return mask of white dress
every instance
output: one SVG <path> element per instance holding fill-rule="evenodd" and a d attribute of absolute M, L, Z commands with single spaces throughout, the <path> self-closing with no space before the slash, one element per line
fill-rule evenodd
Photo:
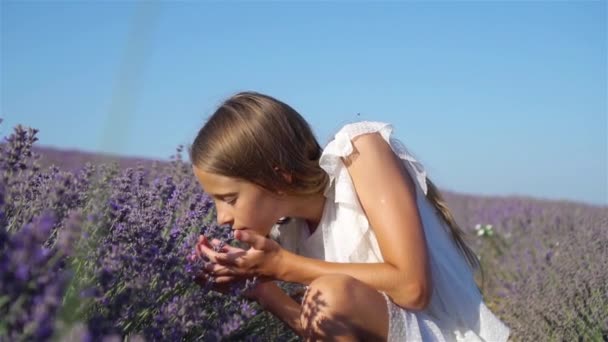
<path fill-rule="evenodd" d="M 384 262 L 374 232 L 361 207 L 349 174 L 341 158 L 350 155 L 353 150 L 351 139 L 361 134 L 379 132 L 403 161 L 416 186 L 416 200 L 426 238 L 432 275 L 433 291 L 429 306 L 423 311 L 411 312 L 398 306 L 383 293 L 387 301 L 389 316 L 389 328 L 388 341 L 506 341 L 510 331 L 485 305 L 477 288 L 471 271 L 449 235 L 443 222 L 437 215 L 433 206 L 426 198 L 427 188 L 425 170 L 398 140 L 391 138 L 392 128 L 390 124 L 375 122 L 357 122 L 343 127 L 323 151 L 319 164 L 329 175 L 330 183 L 325 192 L 327 198 L 321 220 L 316 230 L 311 235 L 304 220 L 293 220 L 286 224 L 274 226 L 270 235 L 285 248 L 300 255 L 332 262 Z"/>

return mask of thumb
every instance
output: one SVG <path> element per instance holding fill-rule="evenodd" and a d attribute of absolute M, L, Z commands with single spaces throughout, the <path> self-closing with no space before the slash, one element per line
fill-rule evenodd
<path fill-rule="evenodd" d="M 248 244 L 255 249 L 260 250 L 265 250 L 267 246 L 267 239 L 260 235 L 248 232 L 239 231 L 235 231 L 234 235 L 237 240 L 244 242 Z"/>
<path fill-rule="evenodd" d="M 209 247 L 211 247 L 210 241 L 207 238 L 207 237 L 201 234 L 202 235 L 199 235 L 197 242 L 197 244 L 201 244 L 205 245 Z"/>

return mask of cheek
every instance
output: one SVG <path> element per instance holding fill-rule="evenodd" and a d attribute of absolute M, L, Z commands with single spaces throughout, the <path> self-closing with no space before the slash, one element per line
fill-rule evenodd
<path fill-rule="evenodd" d="M 257 230 L 264 229 L 262 230 L 270 229 L 276 222 L 280 216 L 278 216 L 278 209 L 279 209 L 274 201 L 264 198 L 260 198 L 253 201 L 251 206 L 246 210 L 247 214 L 245 220 L 248 222 L 244 222 Z"/>

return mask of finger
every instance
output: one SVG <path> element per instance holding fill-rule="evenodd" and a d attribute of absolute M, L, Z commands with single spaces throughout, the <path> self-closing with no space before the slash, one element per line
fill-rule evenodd
<path fill-rule="evenodd" d="M 199 247 L 199 244 L 196 244 L 194 248 L 195 253 L 198 258 L 202 258 L 203 256 L 203 254 Z"/>
<path fill-rule="evenodd" d="M 227 268 L 227 267 L 214 263 L 207 263 L 203 268 L 205 272 L 215 277 L 215 276 L 222 275 L 226 275 L 230 274 L 230 273 Z"/>
<path fill-rule="evenodd" d="M 203 253 L 199 246 L 206 246 L 211 247 L 207 239 L 204 235 L 199 235 L 198 240 L 195 246 L 195 250 L 196 254 L 200 257 L 203 257 Z"/>
<path fill-rule="evenodd" d="M 212 246 L 217 247 L 221 245 L 223 243 L 220 240 L 216 239 L 212 239 L 210 242 Z"/>
<path fill-rule="evenodd" d="M 255 249 L 260 250 L 266 250 L 268 245 L 267 242 L 268 239 L 258 234 L 254 234 L 249 232 L 239 231 L 238 230 L 234 232 L 235 238 L 239 240 L 248 244 Z"/>
<path fill-rule="evenodd" d="M 204 254 L 200 248 L 200 245 L 198 244 L 194 247 L 196 255 L 200 258 L 203 258 Z"/>
<path fill-rule="evenodd" d="M 217 277 L 222 276 L 240 276 L 247 275 L 247 271 L 238 268 L 222 266 L 223 265 L 216 265 L 213 270 L 212 272 L 213 276 Z"/>
<path fill-rule="evenodd" d="M 219 253 L 215 256 L 217 263 L 225 266 L 242 267 L 244 266 L 243 256 L 245 256 L 247 252 L 239 248 L 236 252 L 223 253 Z"/>
<path fill-rule="evenodd" d="M 205 273 L 211 273 L 213 270 L 215 263 L 211 262 L 207 262 L 203 264 L 202 269 Z"/>
<path fill-rule="evenodd" d="M 215 283 L 220 284 L 225 284 L 233 282 L 237 280 L 237 277 L 233 276 L 217 276 L 219 277 L 215 277 Z"/>
<path fill-rule="evenodd" d="M 230 253 L 234 253 L 242 251 L 244 251 L 244 249 L 226 244 L 223 249 L 225 252 Z"/>
<path fill-rule="evenodd" d="M 211 262 L 216 263 L 217 263 L 216 257 L 218 253 L 208 246 L 204 244 L 200 244 L 196 246 L 198 247 L 196 248 L 200 251 L 199 252 L 206 256 Z"/>
<path fill-rule="evenodd" d="M 198 242 L 197 240 L 197 245 L 205 245 L 211 247 L 211 244 L 209 240 L 203 235 L 199 235 Z"/>
<path fill-rule="evenodd" d="M 211 239 L 211 245 L 217 249 L 220 245 L 221 247 L 220 252 L 224 252 L 224 253 L 228 252 L 233 252 L 244 251 L 244 249 L 237 247 L 231 245 L 223 242 L 217 239 L 213 239 L 212 241 Z"/>

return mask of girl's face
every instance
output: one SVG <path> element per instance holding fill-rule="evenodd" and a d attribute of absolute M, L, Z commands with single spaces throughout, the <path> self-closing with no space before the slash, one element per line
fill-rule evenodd
<path fill-rule="evenodd" d="M 281 196 L 252 183 L 241 179 L 228 177 L 204 171 L 193 165 L 193 172 L 206 193 L 213 197 L 217 212 L 217 220 L 220 225 L 227 224 L 231 225 L 233 230 L 248 230 L 264 236 L 268 235 L 273 225 L 282 217 L 281 213 L 286 212 L 286 202 L 281 200 Z"/>

